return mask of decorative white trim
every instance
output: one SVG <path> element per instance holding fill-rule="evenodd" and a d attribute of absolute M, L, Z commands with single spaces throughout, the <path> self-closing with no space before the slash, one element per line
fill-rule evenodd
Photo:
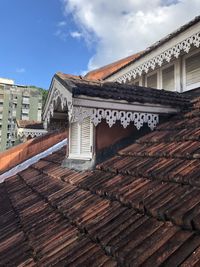
<path fill-rule="evenodd" d="M 17 131 L 18 136 L 22 138 L 23 137 L 25 136 L 26 138 L 30 136 L 31 136 L 31 138 L 37 137 L 47 133 L 47 130 L 41 129 L 33 129 L 23 128 L 19 128 Z"/>
<path fill-rule="evenodd" d="M 147 123 L 149 128 L 153 130 L 159 122 L 159 115 L 157 114 L 145 113 L 126 111 L 122 111 L 107 109 L 97 109 L 89 108 L 77 107 L 73 107 L 72 120 L 72 122 L 77 122 L 82 123 L 85 118 L 90 117 L 92 123 L 96 126 L 100 123 L 101 123 L 102 119 L 105 119 L 110 128 L 111 127 L 115 124 L 118 119 L 122 125 L 125 129 L 131 122 L 134 122 L 134 124 L 138 130 L 142 127 L 144 123 Z"/>
<path fill-rule="evenodd" d="M 174 66 L 174 90 L 172 91 L 180 91 L 180 87 L 179 89 L 177 82 L 178 76 L 179 78 L 181 77 L 177 75 L 177 67 L 179 62 L 178 60 L 174 60 L 174 61 L 168 64 L 166 64 L 160 68 L 149 73 L 145 75 L 145 86 L 148 87 L 147 82 L 148 77 L 153 76 L 151 75 L 157 74 L 157 85 L 156 89 L 164 89 L 166 90 L 163 85 L 163 70 L 164 70 L 172 66 Z M 180 85 L 180 82 L 179 83 Z"/>
<path fill-rule="evenodd" d="M 103 119 L 106 119 L 110 127 L 117 121 L 115 120 L 120 120 L 123 127 L 127 127 L 130 123 L 130 122 L 134 122 L 138 130 L 144 122 L 148 123 L 150 128 L 153 129 L 158 122 L 158 114 L 174 114 L 179 112 L 179 108 L 150 103 L 143 103 L 143 104 L 136 102 L 129 103 L 124 100 L 102 99 L 97 97 L 92 97 L 81 95 L 78 97 L 74 98 L 70 90 L 71 86 L 69 83 L 69 88 L 67 88 L 54 78 L 51 87 L 46 105 L 45 104 L 44 116 L 43 116 L 45 128 L 46 130 L 47 124 L 54 113 L 54 111 L 59 103 L 62 109 L 66 108 L 65 109 L 68 116 L 68 122 L 78 121 L 82 122 L 85 117 L 91 117 L 93 124 L 96 125 Z M 141 120 L 137 117 L 141 115 Z M 142 122 L 140 124 L 138 120 Z M 151 116 L 151 118 L 147 116 Z"/>
<path fill-rule="evenodd" d="M 60 83 L 54 78 L 53 82 L 52 83 L 51 92 L 49 93 L 50 95 L 48 98 L 48 100 L 45 106 L 45 110 L 44 112 L 43 119 L 45 122 L 45 123 L 49 122 L 54 113 L 54 110 L 58 103 L 58 100 L 60 100 L 62 110 L 66 107 L 68 107 L 68 113 L 69 117 L 71 116 L 72 104 L 72 96 L 70 92 Z"/>
<path fill-rule="evenodd" d="M 58 100 L 59 98 L 61 102 L 61 106 L 62 110 L 63 110 L 67 102 L 67 100 L 59 89 L 56 88 L 53 93 L 49 107 L 46 117 L 46 118 L 48 122 L 50 121 L 50 117 L 53 116 L 55 106 L 57 105 Z"/>
<path fill-rule="evenodd" d="M 128 103 L 128 102 L 124 100 L 114 101 L 111 99 L 103 99 L 96 97 L 90 97 L 80 96 L 80 98 L 74 98 L 73 101 L 73 106 L 80 107 L 93 108 L 104 109 L 104 110 L 108 108 L 114 110 L 124 111 L 139 112 L 146 113 L 167 114 L 174 114 L 180 111 L 181 110 L 177 107 L 178 108 L 171 107 L 166 105 L 166 106 L 158 104 L 148 103 L 140 103 L 136 102 Z"/>
<path fill-rule="evenodd" d="M 164 62 L 170 62 L 173 57 L 177 58 L 179 57 L 181 52 L 184 51 L 182 52 L 188 53 L 192 45 L 193 45 L 198 48 L 200 45 L 200 32 L 198 32 L 178 43 L 172 47 L 166 50 L 162 53 L 154 57 L 140 65 L 134 69 L 132 69 L 117 79 L 118 83 L 124 83 L 128 80 L 129 82 L 133 77 L 135 79 L 138 75 L 140 76 L 145 73 L 149 73 L 147 72 L 151 69 L 153 70 L 157 67 L 155 66 L 161 67 Z"/>

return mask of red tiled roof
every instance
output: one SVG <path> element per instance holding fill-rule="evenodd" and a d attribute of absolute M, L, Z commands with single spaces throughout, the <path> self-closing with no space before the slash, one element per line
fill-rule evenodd
<path fill-rule="evenodd" d="M 84 78 L 92 80 L 103 80 L 105 79 L 113 73 L 117 71 L 119 69 L 123 67 L 137 58 L 143 54 L 143 51 L 140 52 L 121 59 L 110 64 L 106 65 L 102 67 L 89 72 L 84 76 Z"/>
<path fill-rule="evenodd" d="M 170 40 L 186 30 L 196 24 L 200 21 L 200 16 L 196 16 L 194 19 L 183 25 L 163 38 L 153 44 L 149 47 L 145 49 L 145 50 L 138 53 L 122 59 L 118 61 L 112 63 L 108 65 L 102 67 L 96 70 L 87 73 L 85 77 L 89 79 L 96 80 L 101 79 L 103 80 L 118 72 L 120 70 L 128 66 L 134 62 L 134 61 L 138 60 L 152 51 L 156 49 Z"/>
<path fill-rule="evenodd" d="M 119 152 L 116 156 L 101 164 L 93 171 L 78 172 L 59 166 L 65 155 L 64 149 L 40 161 L 17 175 L 6 180 L 0 187 L 0 261 L 3 266 L 15 265 L 32 266 L 101 266 L 200 266 L 200 147 L 200 99 L 193 101 L 193 108 L 186 113 L 175 116 L 169 122 L 162 124 L 153 132 L 141 138 L 135 143 Z"/>
<path fill-rule="evenodd" d="M 56 75 L 63 79 L 82 79 L 82 76 L 79 76 L 70 74 L 66 74 L 61 72 L 57 72 Z"/>
<path fill-rule="evenodd" d="M 44 129 L 43 123 L 41 122 L 36 121 L 32 120 L 17 120 L 17 125 L 19 128 L 23 128 L 36 129 Z"/>
<path fill-rule="evenodd" d="M 68 135 L 67 131 L 65 132 L 54 131 L 27 141 L 24 143 L 15 146 L 10 148 L 6 151 L 0 152 L 0 174 L 1 174 L 10 169 L 21 163 L 38 154 L 46 150 L 56 144 L 65 139 Z"/>

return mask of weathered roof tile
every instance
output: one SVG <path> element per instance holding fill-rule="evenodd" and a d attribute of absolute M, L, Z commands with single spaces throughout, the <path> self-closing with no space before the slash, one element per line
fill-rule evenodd
<path fill-rule="evenodd" d="M 147 266 L 198 266 L 199 262 L 200 244 L 200 181 L 199 177 L 200 163 L 198 156 L 199 152 L 199 137 L 200 129 L 197 123 L 197 116 L 189 123 L 190 117 L 183 115 L 175 118 L 164 124 L 152 133 L 142 138 L 132 145 L 122 150 L 114 157 L 102 163 L 94 171 L 77 172 L 73 170 L 64 169 L 59 165 L 65 154 L 58 152 L 45 158 L 17 175 L 6 180 L 0 187 L 0 262 L 9 265 L 13 262 L 17 265 L 32 266 L 36 264 L 40 266 Z"/>

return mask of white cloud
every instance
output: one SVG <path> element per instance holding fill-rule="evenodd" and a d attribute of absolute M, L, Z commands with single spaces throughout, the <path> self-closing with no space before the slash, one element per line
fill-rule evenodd
<path fill-rule="evenodd" d="M 89 0 L 63 0 L 66 15 L 71 14 L 77 26 L 77 30 L 88 44 L 95 43 L 96 51 L 92 58 L 89 60 L 88 67 L 89 70 L 99 67 L 118 59 L 142 50 L 151 45 L 151 44 L 190 20 L 200 13 L 200 7 L 199 0 L 155 0 L 151 1 L 147 0 L 114 0 L 97 0 L 93 1 Z"/>
<path fill-rule="evenodd" d="M 66 24 L 66 21 L 60 21 L 59 23 L 58 21 L 57 27 L 62 27 L 66 26 L 67 22 Z"/>
<path fill-rule="evenodd" d="M 25 73 L 26 72 L 25 68 L 18 68 L 17 67 L 16 72 L 22 74 L 20 73 Z"/>
<path fill-rule="evenodd" d="M 54 35 L 63 41 L 66 41 L 68 36 L 66 32 L 61 30 L 62 29 L 57 29 L 55 33 L 54 34 Z"/>
<path fill-rule="evenodd" d="M 54 36 L 58 37 L 59 39 L 63 41 L 67 41 L 68 33 L 67 35 L 66 26 L 67 24 L 65 20 L 61 20 L 63 21 L 59 21 L 56 25 L 56 31 L 54 32 Z"/>
<path fill-rule="evenodd" d="M 82 33 L 81 33 L 77 31 L 73 31 L 75 32 L 71 32 L 70 34 L 73 38 L 80 39 L 82 37 Z"/>

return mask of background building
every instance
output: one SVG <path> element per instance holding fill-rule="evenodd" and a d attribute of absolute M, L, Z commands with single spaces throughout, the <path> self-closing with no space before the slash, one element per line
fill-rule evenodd
<path fill-rule="evenodd" d="M 145 87 L 149 87 L 159 89 L 164 89 L 168 91 L 176 91 L 182 93 L 194 90 L 199 91 L 200 85 L 200 15 L 188 23 L 184 25 L 167 36 L 141 52 L 115 62 L 88 73 L 85 78 L 94 80 L 99 79 L 111 82 L 127 83 Z"/>
<path fill-rule="evenodd" d="M 0 152 L 12 146 L 16 143 L 16 119 L 23 120 L 28 120 L 41 121 L 42 105 L 42 93 L 38 89 L 27 86 L 15 85 L 13 80 L 4 79 L 0 78 Z"/>

